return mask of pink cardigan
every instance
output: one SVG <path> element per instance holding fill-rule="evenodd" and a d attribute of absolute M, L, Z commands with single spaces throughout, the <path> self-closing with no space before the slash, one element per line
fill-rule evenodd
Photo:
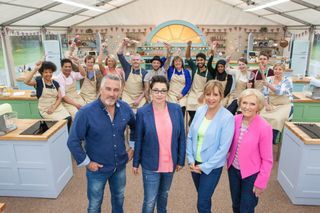
<path fill-rule="evenodd" d="M 256 115 L 255 117 L 248 127 L 247 132 L 244 133 L 238 154 L 240 169 L 241 176 L 243 179 L 258 172 L 259 173 L 253 185 L 261 189 L 265 189 L 271 173 L 273 161 L 272 146 L 272 129 L 271 125 L 266 122 L 260 115 Z M 227 166 L 228 168 L 232 165 L 235 155 L 237 147 L 243 115 L 235 115 L 235 130 L 233 139 L 232 144 L 229 151 L 229 155 L 227 161 Z"/>

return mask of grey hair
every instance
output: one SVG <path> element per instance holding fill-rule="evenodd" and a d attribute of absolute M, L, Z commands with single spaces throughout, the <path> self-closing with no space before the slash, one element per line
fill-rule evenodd
<path fill-rule="evenodd" d="M 119 81 L 120 85 L 120 88 L 122 88 L 122 82 L 119 76 L 117 75 L 108 74 L 104 76 L 101 81 L 100 88 L 101 89 L 103 88 L 104 84 L 105 84 L 107 79 L 118 81 Z"/>

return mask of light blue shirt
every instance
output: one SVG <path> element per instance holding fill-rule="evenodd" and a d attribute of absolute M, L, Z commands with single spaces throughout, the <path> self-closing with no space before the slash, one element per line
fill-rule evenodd
<path fill-rule="evenodd" d="M 225 163 L 227 158 L 227 154 L 231 145 L 234 133 L 235 123 L 234 117 L 228 110 L 221 106 L 212 120 L 210 124 L 205 133 L 200 155 L 201 155 L 202 163 L 199 165 L 201 169 L 205 174 L 209 174 L 212 170 L 218 168 L 223 167 Z M 208 107 L 209 106 L 205 105 L 198 108 L 192 123 L 191 124 L 187 140 L 187 155 L 188 163 L 190 164 L 195 162 L 197 152 L 198 136 L 198 131 L 207 111 Z"/>

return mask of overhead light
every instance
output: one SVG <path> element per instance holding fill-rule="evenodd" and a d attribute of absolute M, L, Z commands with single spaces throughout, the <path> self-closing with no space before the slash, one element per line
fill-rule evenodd
<path fill-rule="evenodd" d="M 101 12 L 105 12 L 105 10 L 94 7 L 79 3 L 68 0 L 53 0 L 59 2 L 60 2 L 64 4 L 67 4 L 73 6 L 82 8 L 95 11 Z"/>
<path fill-rule="evenodd" d="M 251 12 L 255 11 L 269 7 L 270 7 L 283 3 L 290 1 L 291 0 L 277 0 L 261 5 L 251 8 L 243 10 L 247 12 Z"/>

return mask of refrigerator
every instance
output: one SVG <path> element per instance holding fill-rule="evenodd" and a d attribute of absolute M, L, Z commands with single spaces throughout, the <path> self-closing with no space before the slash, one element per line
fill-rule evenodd
<path fill-rule="evenodd" d="M 309 48 L 310 42 L 306 40 L 295 40 L 293 43 L 291 50 L 291 58 L 290 62 L 291 66 L 289 67 L 293 70 L 292 74 L 295 75 L 300 75 L 305 76 L 306 74 L 307 66 L 308 62 Z"/>

